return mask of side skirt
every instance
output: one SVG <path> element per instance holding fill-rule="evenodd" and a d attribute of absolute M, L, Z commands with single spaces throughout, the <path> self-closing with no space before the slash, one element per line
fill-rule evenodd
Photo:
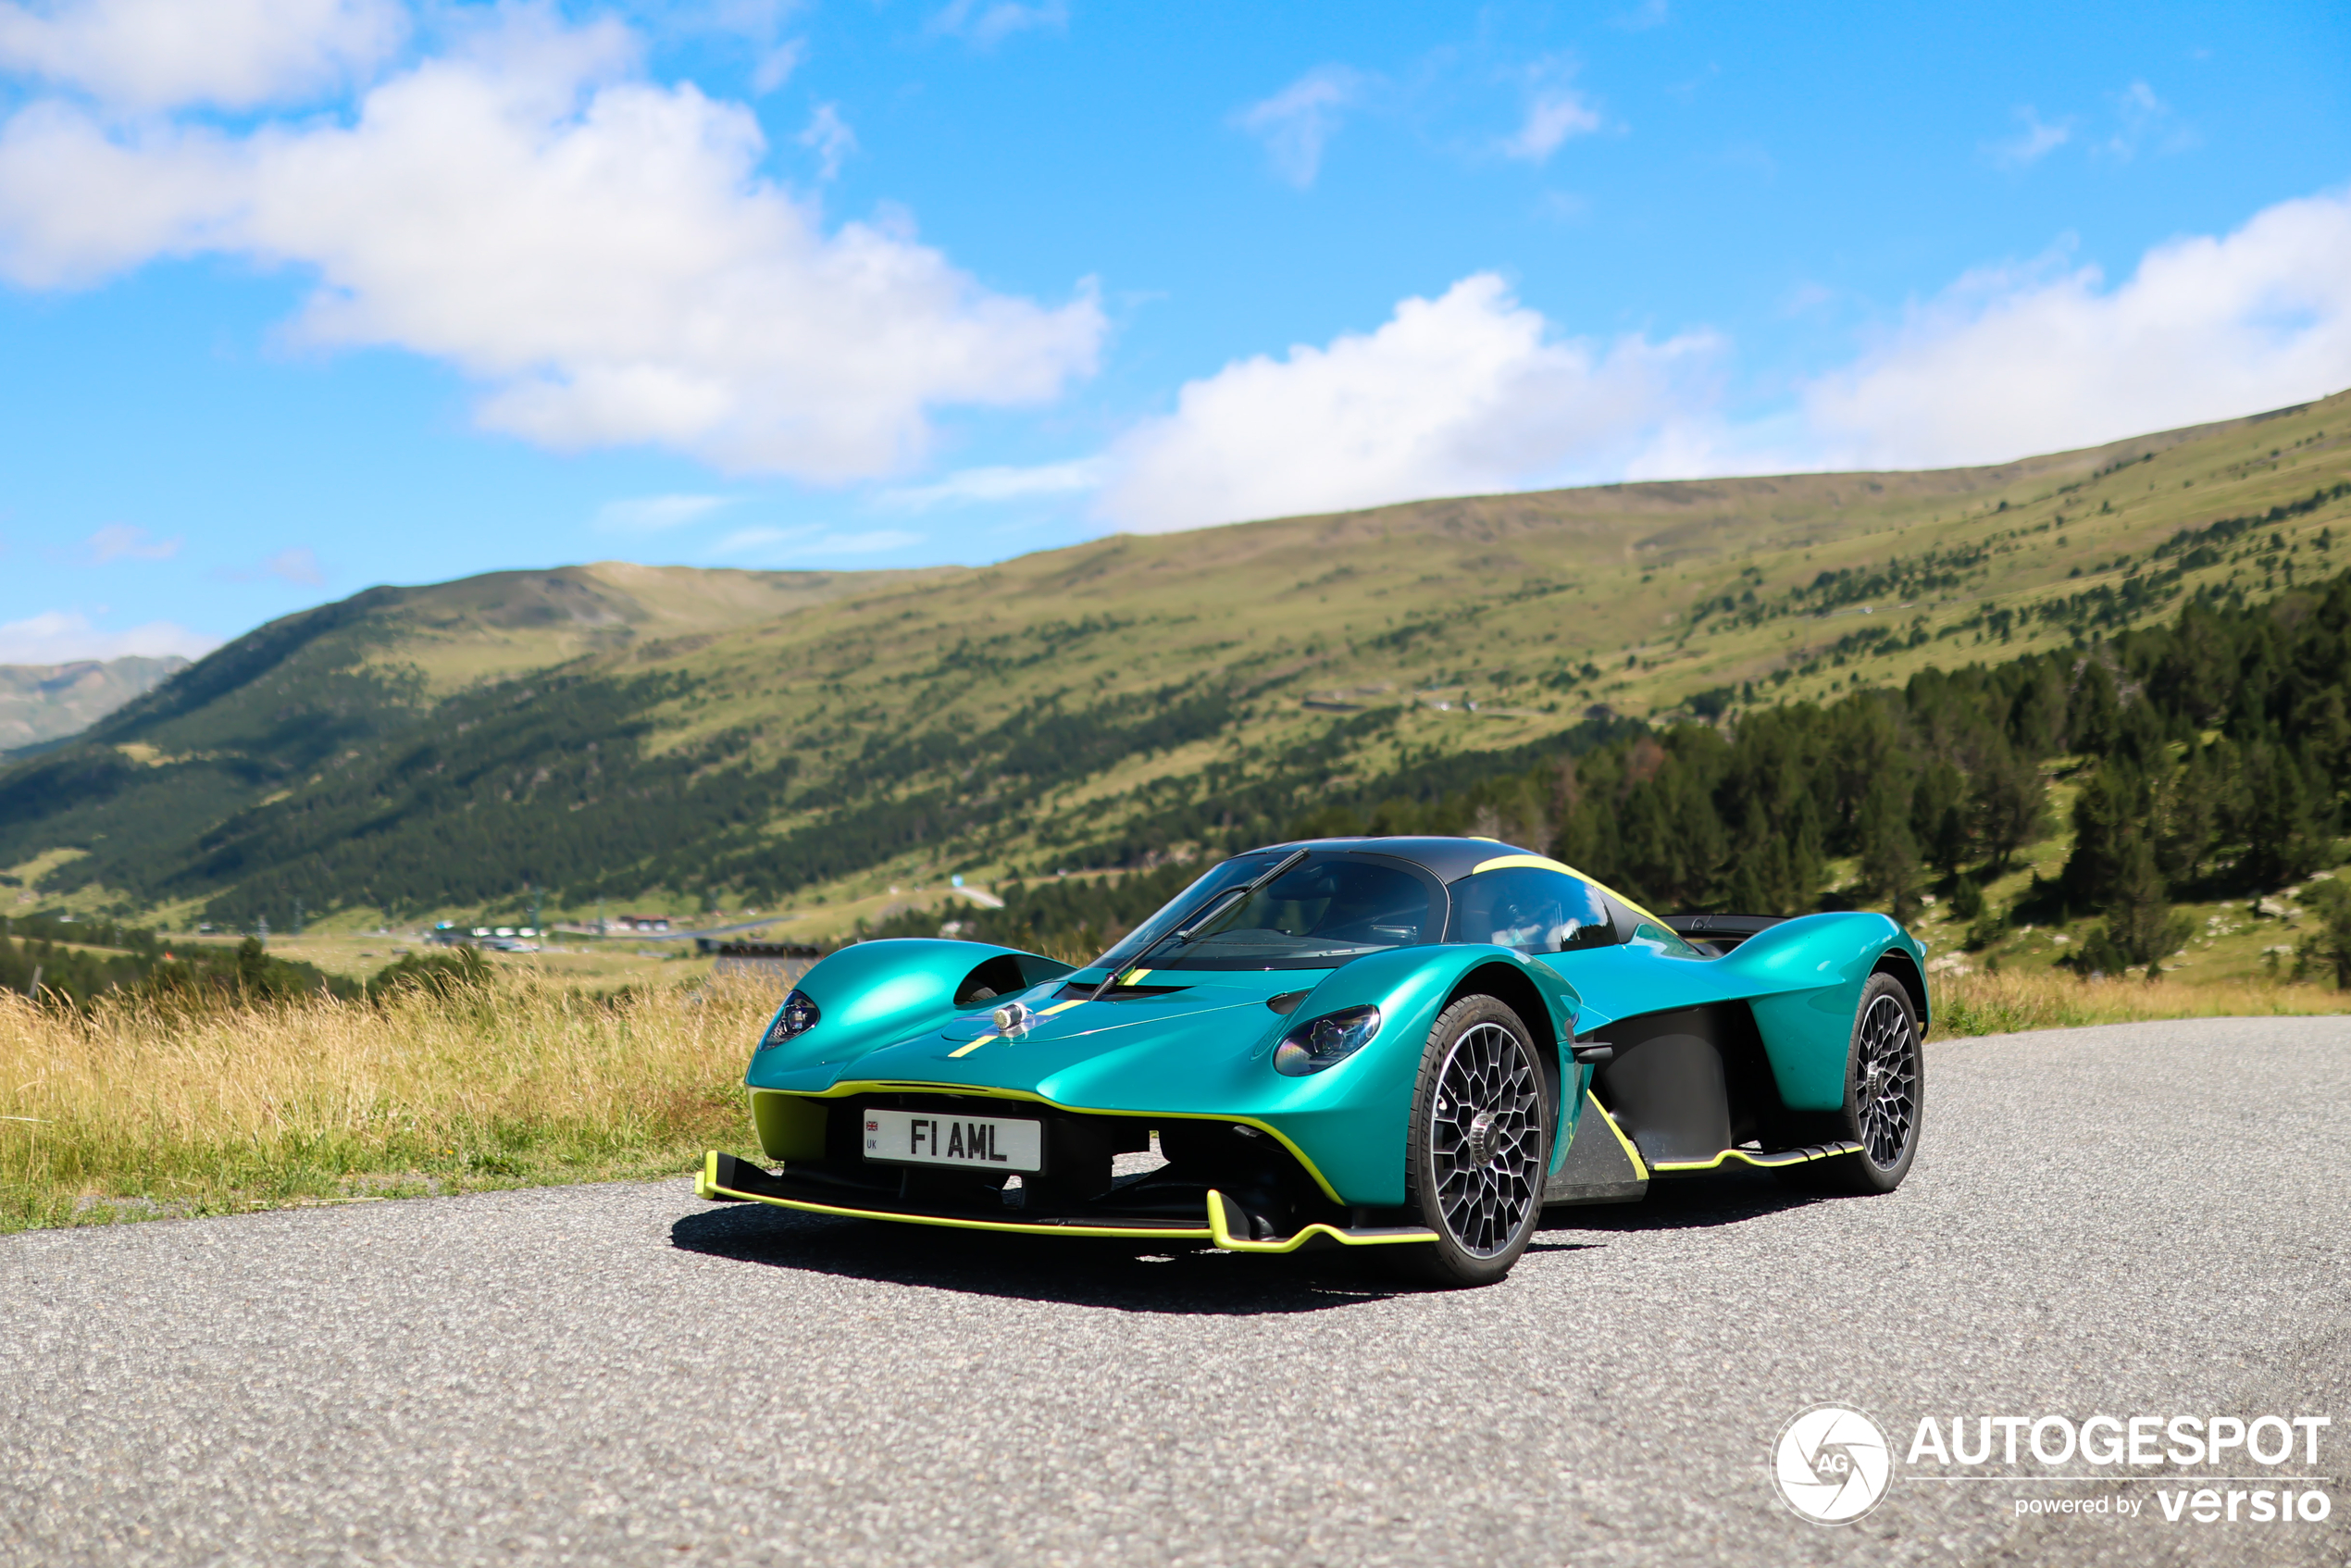
<path fill-rule="evenodd" d="M 1759 1168 L 1784 1168 L 1861 1152 L 1861 1144 L 1848 1140 L 1789 1150 L 1766 1151 L 1735 1148 L 1724 1150 L 1703 1161 L 1660 1162 L 1650 1168 L 1658 1175 L 1692 1174 L 1715 1170 L 1733 1160 Z"/>
<path fill-rule="evenodd" d="M 1635 1146 L 1587 1089 L 1586 1101 L 1561 1167 L 1549 1180 L 1544 1194 L 1545 1206 L 1633 1201 L 1644 1196 L 1650 1173 Z"/>

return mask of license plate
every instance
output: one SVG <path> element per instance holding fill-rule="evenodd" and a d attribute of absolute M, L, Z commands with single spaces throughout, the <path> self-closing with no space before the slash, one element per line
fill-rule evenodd
<path fill-rule="evenodd" d="M 929 1112 L 868 1109 L 862 1112 L 865 1159 L 876 1162 L 957 1166 L 1007 1172 L 1036 1173 L 1041 1170 L 1042 1123 L 1032 1120 L 950 1116 Z"/>

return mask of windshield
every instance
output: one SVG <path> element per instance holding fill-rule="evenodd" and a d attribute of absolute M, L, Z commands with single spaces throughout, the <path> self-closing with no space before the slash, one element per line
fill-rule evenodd
<path fill-rule="evenodd" d="M 1263 852 L 1254 852 L 1227 860 L 1212 869 L 1131 931 L 1089 967 L 1123 968 L 1189 918 L 1205 909 L 1216 894 L 1269 870 L 1278 857 Z"/>
<path fill-rule="evenodd" d="M 1154 969 L 1263 969 L 1332 967 L 1368 952 L 1433 940 L 1442 924 L 1442 905 L 1434 884 L 1395 862 L 1345 853 L 1317 854 L 1218 913 L 1187 941 L 1166 943 L 1149 958 Z M 1226 863 L 1154 916 L 1103 960 L 1113 968 L 1135 962 L 1154 943 L 1212 904 L 1217 893 L 1261 875 L 1275 862 L 1259 853 Z"/>

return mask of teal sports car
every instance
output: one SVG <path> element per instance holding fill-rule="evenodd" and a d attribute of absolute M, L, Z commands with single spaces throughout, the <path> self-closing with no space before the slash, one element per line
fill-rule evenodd
<path fill-rule="evenodd" d="M 1481 838 L 1364 838 L 1275 844 L 1221 863 L 1088 967 L 964 940 L 884 940 L 841 949 L 809 969 L 759 1039 L 745 1076 L 763 1163 L 712 1151 L 696 1186 L 703 1198 L 940 1226 L 1208 1244 L 1241 1253 L 1371 1246 L 1441 1284 L 1483 1285 L 1507 1275 L 1549 1205 L 1634 1201 L 1654 1181 L 1756 1165 L 1823 1188 L 1882 1194 L 1900 1184 L 1919 1147 L 1929 1003 L 1922 947 L 1889 918 L 1871 913 L 1660 917 L 1559 862 Z"/>

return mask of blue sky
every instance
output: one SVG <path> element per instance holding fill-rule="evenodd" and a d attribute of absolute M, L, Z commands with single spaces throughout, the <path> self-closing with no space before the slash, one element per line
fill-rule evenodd
<path fill-rule="evenodd" d="M 2337 6 L 1739 7 L 1636 0 L 1619 5 L 1153 6 L 969 0 L 724 1 L 641 8 L 341 0 L 0 0 L 0 662 L 203 648 L 272 616 L 371 585 L 602 558 L 753 567 L 864 567 L 985 561 L 1122 529 L 1164 529 L 1432 495 L 1636 478 L 1989 461 L 2277 405 L 2351 386 L 2351 13 Z"/>

